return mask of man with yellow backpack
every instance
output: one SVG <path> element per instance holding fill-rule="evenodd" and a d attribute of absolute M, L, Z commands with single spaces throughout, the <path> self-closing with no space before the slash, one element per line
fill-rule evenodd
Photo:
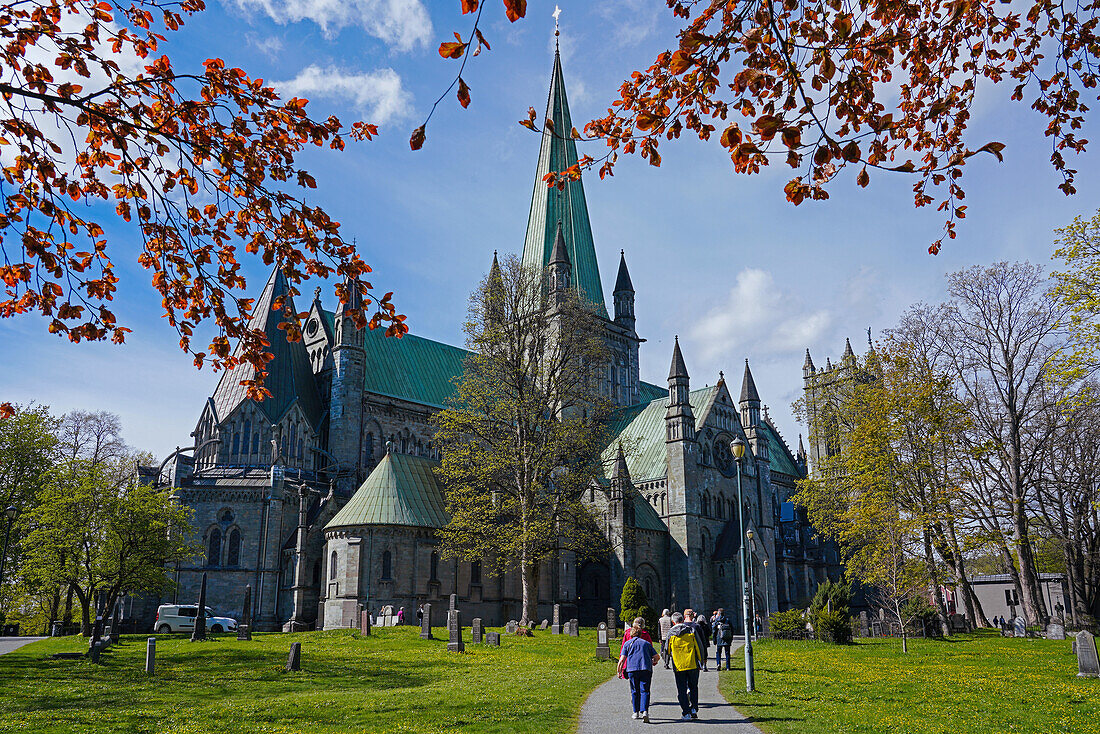
<path fill-rule="evenodd" d="M 698 694 L 699 672 L 701 666 L 702 654 L 696 627 L 691 624 L 684 624 L 684 614 L 677 612 L 672 615 L 673 626 L 664 642 L 664 647 L 671 659 L 677 688 L 678 700 L 682 710 L 682 722 L 698 718 Z"/>

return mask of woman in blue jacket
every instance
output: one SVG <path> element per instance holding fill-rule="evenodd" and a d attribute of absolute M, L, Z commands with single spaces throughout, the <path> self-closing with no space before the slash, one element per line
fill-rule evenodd
<path fill-rule="evenodd" d="M 620 665 L 630 682 L 633 719 L 640 719 L 649 724 L 648 710 L 650 699 L 650 688 L 654 666 L 660 658 L 650 641 L 639 634 L 645 630 L 645 620 L 639 616 L 633 621 L 631 638 L 621 647 Z"/>

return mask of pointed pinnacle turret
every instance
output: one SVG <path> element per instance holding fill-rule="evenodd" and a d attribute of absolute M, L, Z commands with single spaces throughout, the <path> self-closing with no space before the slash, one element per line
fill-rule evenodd
<path fill-rule="evenodd" d="M 854 353 L 849 338 L 846 338 L 846 342 L 845 349 L 843 354 L 843 358 L 854 357 Z"/>
<path fill-rule="evenodd" d="M 620 480 L 630 481 L 630 476 L 621 441 L 618 445 L 613 479 Z"/>
<path fill-rule="evenodd" d="M 623 292 L 627 291 L 634 292 L 631 280 L 625 259 L 625 251 L 621 249 L 621 256 L 614 288 L 615 293 Z"/>
<path fill-rule="evenodd" d="M 810 354 L 810 351 L 807 347 L 806 354 L 803 369 L 813 371 L 815 367 Z"/>
<path fill-rule="evenodd" d="M 675 340 L 673 356 L 668 379 L 671 381 L 675 379 L 688 379 L 689 375 L 678 342 L 678 335 Z"/>
<path fill-rule="evenodd" d="M 740 397 L 740 402 L 760 402 L 760 397 L 751 372 L 748 359 L 745 359 L 745 368 L 742 387 Z"/>
<path fill-rule="evenodd" d="M 563 235 L 562 222 L 558 220 L 553 247 L 548 265 L 551 266 L 561 264 L 571 267 L 572 264 L 569 258 Z"/>

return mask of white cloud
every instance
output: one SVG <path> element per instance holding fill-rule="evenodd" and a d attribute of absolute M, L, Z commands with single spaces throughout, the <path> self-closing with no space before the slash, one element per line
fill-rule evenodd
<path fill-rule="evenodd" d="M 254 48 L 267 57 L 274 60 L 283 49 L 283 44 L 282 39 L 276 36 L 259 36 L 251 33 L 246 35 L 246 39 L 249 45 Z"/>
<path fill-rule="evenodd" d="M 727 360 L 740 354 L 767 357 L 796 354 L 822 337 L 832 324 L 832 315 L 826 309 L 805 309 L 797 299 L 777 285 L 771 273 L 757 268 L 746 268 L 737 275 L 736 283 L 724 301 L 710 309 L 692 329 L 690 335 L 705 361 Z"/>
<path fill-rule="evenodd" d="M 273 83 L 283 96 L 317 97 L 350 100 L 369 122 L 382 124 L 409 116 L 411 112 L 411 96 L 403 87 L 401 78 L 394 70 L 387 68 L 365 73 L 350 73 L 333 66 L 322 67 L 314 64 L 306 67 L 292 80 Z"/>
<path fill-rule="evenodd" d="M 432 25 L 428 12 L 420 0 L 235 0 L 238 7 L 247 13 L 261 12 L 281 25 L 309 20 L 317 24 L 326 37 L 332 37 L 345 27 L 354 26 L 361 28 L 371 35 L 400 50 L 408 50 L 417 45 L 426 45 L 431 39 Z"/>
<path fill-rule="evenodd" d="M 658 13 L 653 10 L 650 0 L 607 0 L 601 6 L 599 12 L 613 26 L 613 32 L 610 37 L 613 42 L 620 47 L 634 46 L 646 40 L 657 28 Z"/>

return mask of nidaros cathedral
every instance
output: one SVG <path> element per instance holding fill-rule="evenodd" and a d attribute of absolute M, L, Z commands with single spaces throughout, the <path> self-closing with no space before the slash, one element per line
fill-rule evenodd
<path fill-rule="evenodd" d="M 272 395 L 260 403 L 248 398 L 240 381 L 251 376 L 244 366 L 225 374 L 200 413 L 192 452 L 176 452 L 157 479 L 177 488 L 179 500 L 192 509 L 205 552 L 193 564 L 175 568 L 176 588 L 164 601 L 195 602 L 202 573 L 208 576 L 208 603 L 221 613 L 240 614 L 246 585 L 252 585 L 255 629 L 341 628 L 357 625 L 359 608 L 402 607 L 411 615 L 417 604 L 457 595 L 463 611 L 494 626 L 521 615 L 519 572 L 490 576 L 479 564 L 440 558 L 435 531 L 448 522 L 442 488 L 434 470 L 440 458 L 432 438 L 431 417 L 448 402 L 466 355 L 465 349 L 411 335 L 398 339 L 355 328 L 340 307 L 330 312 L 315 295 L 300 343 L 287 342 L 270 304 L 288 290 L 283 275 L 276 269 L 257 300 L 253 327 L 266 330 L 273 353 L 267 385 Z M 580 561 L 564 550 L 541 571 L 539 617 L 549 617 L 552 604 L 561 603 L 584 624 L 596 624 L 618 600 L 626 577 L 637 577 L 654 607 L 710 609 L 722 606 L 739 621 L 741 610 L 736 464 L 729 447 L 735 436 L 747 443 L 742 476 L 746 523 L 755 534 L 750 553 L 758 612 L 780 610 L 805 601 L 820 582 L 841 572 L 834 547 L 817 539 L 802 513 L 787 500 L 806 471 L 805 451 L 792 452 L 770 421 L 746 361 L 737 398 L 722 378 L 712 386 L 692 388 L 689 361 L 675 343 L 666 385 L 640 380 L 639 352 L 645 327 L 634 322 L 635 291 L 623 255 L 619 260 L 609 315 L 581 181 L 569 182 L 563 190 L 546 188 L 542 177 L 577 163 L 575 144 L 569 137 L 546 132 L 539 153 L 522 259 L 525 265 L 556 271 L 554 282 L 576 288 L 598 308 L 615 364 L 608 366 L 606 387 L 618 407 L 605 460 L 611 476 L 588 495 L 604 517 L 614 553 L 598 561 Z M 546 114 L 556 131 L 572 130 L 560 58 L 555 54 Z M 627 456 L 615 456 L 619 442 L 636 448 Z"/>

